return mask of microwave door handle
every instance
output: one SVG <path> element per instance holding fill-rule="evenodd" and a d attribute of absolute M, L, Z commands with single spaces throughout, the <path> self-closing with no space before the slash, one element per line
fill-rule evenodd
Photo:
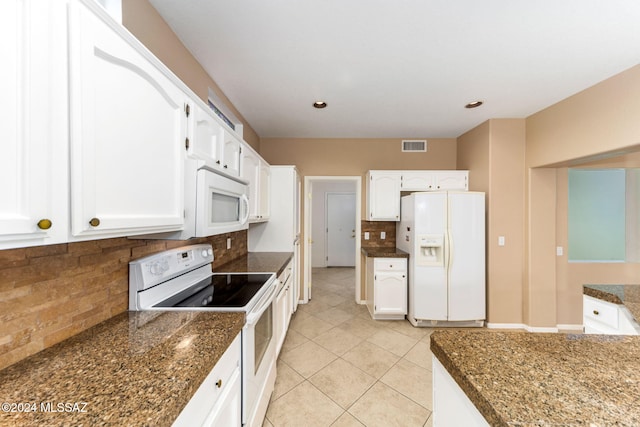
<path fill-rule="evenodd" d="M 243 201 L 244 205 L 244 214 L 241 220 L 241 224 L 243 225 L 247 223 L 250 214 L 249 211 L 249 202 L 248 198 L 245 193 L 241 195 L 241 200 Z"/>

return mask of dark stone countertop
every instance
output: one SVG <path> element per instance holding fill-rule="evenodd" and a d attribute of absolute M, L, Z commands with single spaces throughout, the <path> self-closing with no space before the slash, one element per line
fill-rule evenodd
<path fill-rule="evenodd" d="M 640 426 L 640 336 L 630 336 L 504 332 L 485 330 L 438 330 L 431 334 L 431 350 L 491 426 L 591 426 L 595 427 L 616 426 Z"/>
<path fill-rule="evenodd" d="M 165 311 L 122 313 L 79 334 L 0 371 L 0 402 L 35 405 L 36 412 L 0 412 L 0 425 L 23 426 L 126 426 L 170 426 L 245 324 L 244 313 Z M 76 412 L 44 412 L 48 402 L 55 410 L 60 403 L 78 404 L 70 407 Z"/>
<path fill-rule="evenodd" d="M 409 258 L 409 254 L 397 248 L 391 248 L 369 247 L 361 247 L 361 253 L 367 257 L 380 258 Z"/>
<path fill-rule="evenodd" d="M 214 272 L 274 272 L 279 276 L 293 256 L 293 252 L 250 252 L 246 255 L 238 258 L 214 269 Z"/>

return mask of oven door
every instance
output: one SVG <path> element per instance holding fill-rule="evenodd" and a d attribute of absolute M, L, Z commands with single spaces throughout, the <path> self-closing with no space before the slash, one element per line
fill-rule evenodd
<path fill-rule="evenodd" d="M 247 313 L 246 321 L 243 331 L 243 387 L 244 391 L 242 416 L 244 425 L 249 426 L 256 425 L 260 426 L 264 418 L 275 381 L 276 343 L 274 327 L 275 316 L 274 309 L 274 303 L 277 287 L 274 282 L 269 290 L 251 312 Z"/>
<path fill-rule="evenodd" d="M 211 171 L 205 168 L 197 170 L 196 218 L 196 237 L 203 237 L 246 229 L 248 228 L 249 208 L 249 203 L 247 195 L 247 184 Z"/>

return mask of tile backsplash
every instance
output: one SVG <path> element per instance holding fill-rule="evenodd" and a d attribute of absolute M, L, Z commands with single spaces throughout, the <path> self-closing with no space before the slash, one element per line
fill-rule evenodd
<path fill-rule="evenodd" d="M 369 221 L 361 220 L 361 247 L 378 248 L 392 248 L 396 247 L 396 222 L 392 221 Z M 369 232 L 369 240 L 365 240 L 365 232 Z M 385 239 L 381 239 L 381 231 L 386 233 Z"/>
<path fill-rule="evenodd" d="M 148 240 L 119 238 L 5 250 L 0 250 L 0 369 L 38 352 L 128 309 L 128 264 L 131 260 L 176 247 L 200 243 L 211 243 L 214 249 L 214 269 L 247 253 L 247 231 L 240 231 L 207 238 L 194 239 L 187 241 Z M 227 237 L 232 239 L 231 249 L 227 250 Z"/>

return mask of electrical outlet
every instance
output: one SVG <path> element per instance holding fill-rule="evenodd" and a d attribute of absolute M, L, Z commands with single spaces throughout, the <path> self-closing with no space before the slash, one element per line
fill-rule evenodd
<path fill-rule="evenodd" d="M 556 255 L 559 256 L 563 256 L 563 247 L 561 246 L 557 246 L 556 249 Z"/>
<path fill-rule="evenodd" d="M 386 233 L 385 231 L 381 231 L 380 235 L 380 239 L 384 240 L 385 238 L 386 240 Z"/>
<path fill-rule="evenodd" d="M 364 232 L 364 240 L 369 240 L 370 238 L 370 233 L 368 232 Z"/>
<path fill-rule="evenodd" d="M 226 247 L 227 245 L 227 250 L 231 249 L 231 238 L 227 238 Z"/>
<path fill-rule="evenodd" d="M 505 246 L 505 236 L 498 236 L 498 246 Z"/>

